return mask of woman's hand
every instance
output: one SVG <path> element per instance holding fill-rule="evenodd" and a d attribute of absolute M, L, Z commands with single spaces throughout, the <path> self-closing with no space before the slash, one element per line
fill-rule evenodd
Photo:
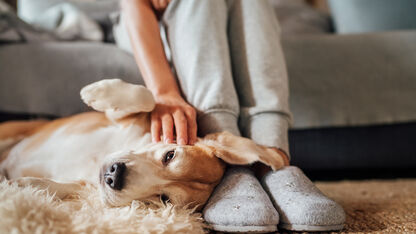
<path fill-rule="evenodd" d="M 155 96 L 156 106 L 151 115 L 151 133 L 153 142 L 159 142 L 161 137 L 161 133 L 163 133 L 163 141 L 169 144 L 174 142 L 174 136 L 176 132 L 176 143 L 182 145 L 190 144 L 191 145 L 195 143 L 197 139 L 197 133 L 196 112 L 194 108 L 190 105 L 178 94 L 165 94 Z"/>
<path fill-rule="evenodd" d="M 133 50 L 134 56 L 142 74 L 147 88 L 152 91 L 156 101 L 156 106 L 151 115 L 151 128 L 152 138 L 154 142 L 159 142 L 162 132 L 165 143 L 173 143 L 176 131 L 176 142 L 182 145 L 195 143 L 197 138 L 196 112 L 194 108 L 187 103 L 181 96 L 177 82 L 166 58 L 160 34 L 159 25 L 156 14 L 168 6 L 169 0 L 123 0 L 121 6 L 127 20 L 126 24 Z"/>

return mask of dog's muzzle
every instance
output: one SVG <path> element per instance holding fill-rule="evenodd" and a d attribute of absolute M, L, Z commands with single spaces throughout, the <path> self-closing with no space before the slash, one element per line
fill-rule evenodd
<path fill-rule="evenodd" d="M 117 190 L 121 190 L 123 188 L 124 182 L 125 173 L 126 169 L 126 165 L 123 163 L 119 162 L 113 164 L 107 168 L 105 173 L 104 174 L 104 180 L 107 185 L 113 189 Z"/>

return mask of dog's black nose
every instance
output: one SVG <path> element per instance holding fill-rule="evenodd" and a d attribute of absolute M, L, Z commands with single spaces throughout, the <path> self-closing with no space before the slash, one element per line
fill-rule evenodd
<path fill-rule="evenodd" d="M 115 163 L 107 168 L 106 173 L 105 171 L 104 177 L 105 183 L 111 187 L 113 189 L 117 190 L 121 190 L 123 186 L 124 178 L 124 176 L 126 168 L 125 164 L 118 162 L 120 163 Z"/>

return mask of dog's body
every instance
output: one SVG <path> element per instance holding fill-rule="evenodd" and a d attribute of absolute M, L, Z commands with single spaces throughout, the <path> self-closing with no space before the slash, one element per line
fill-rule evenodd
<path fill-rule="evenodd" d="M 96 182 L 99 174 L 100 166 L 107 155 L 119 151 L 138 150 L 151 142 L 149 133 L 147 113 L 140 114 L 132 116 L 119 123 L 113 123 L 107 119 L 103 113 L 95 112 L 87 112 L 67 118 L 60 119 L 48 122 L 41 122 L 8 151 L 7 156 L 2 163 L 0 167 L 4 172 L 7 177 L 12 179 L 22 177 L 35 177 L 48 178 L 63 182 L 70 182 L 80 180 L 88 181 L 92 183 Z M 23 136 L 18 136 L 14 139 L 18 140 Z M 9 141 L 12 142 L 13 138 L 9 136 Z"/>
<path fill-rule="evenodd" d="M 151 142 L 149 113 L 154 107 L 154 102 L 149 91 L 142 87 L 125 83 L 119 80 L 104 80 L 83 88 L 82 96 L 84 101 L 95 109 L 106 113 L 90 112 L 52 121 L 12 122 L 0 125 L 0 174 L 23 185 L 29 184 L 47 189 L 62 197 L 74 193 L 86 182 L 94 184 L 100 188 L 104 203 L 114 206 L 124 205 L 136 199 L 145 200 L 157 200 L 166 196 L 173 204 L 199 206 L 204 204 L 215 187 L 221 179 L 225 169 L 224 161 L 231 164 L 248 164 L 258 161 L 277 169 L 283 166 L 283 161 L 280 155 L 271 149 L 257 145 L 249 139 L 233 136 L 229 133 L 211 134 L 202 139 L 192 146 L 184 146 Z M 129 99 L 134 101 L 122 101 Z"/>

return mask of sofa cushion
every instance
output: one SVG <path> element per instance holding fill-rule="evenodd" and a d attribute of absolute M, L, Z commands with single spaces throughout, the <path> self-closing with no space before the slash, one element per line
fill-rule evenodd
<path fill-rule="evenodd" d="M 294 128 L 315 128 L 341 126 L 355 126 L 416 121 L 416 67 L 414 63 L 416 59 L 416 30 L 403 32 L 387 32 L 368 34 L 340 35 L 321 35 L 285 36 L 282 41 L 289 75 L 290 97 L 290 105 L 294 118 Z"/>
<path fill-rule="evenodd" d="M 44 31 L 38 29 L 33 27 L 20 19 L 15 13 L 9 5 L 4 2 L 5 1 L 0 0 L 0 44 L 13 43 L 29 42 L 30 41 L 34 42 L 35 41 L 51 41 L 56 40 L 54 36 L 48 32 Z"/>
<path fill-rule="evenodd" d="M 328 33 L 332 31 L 332 27 L 330 17 L 327 13 L 315 9 L 302 0 L 269 0 L 270 4 L 274 8 L 275 12 L 280 24 L 281 28 L 283 34 L 313 34 Z"/>
<path fill-rule="evenodd" d="M 356 33 L 380 31 L 403 29 L 416 29 L 416 1 L 412 0 L 334 0 L 330 0 L 329 3 L 335 24 L 335 28 L 338 33 Z"/>
<path fill-rule="evenodd" d="M 106 78 L 121 78 L 127 82 L 143 84 L 141 77 L 132 55 L 125 52 L 112 45 L 100 43 L 84 42 L 50 42 L 44 43 L 12 44 L 1 46 L 0 53 L 0 111 L 12 113 L 29 113 L 44 114 L 56 116 L 64 116 L 90 110 L 81 100 L 79 92 L 87 84 Z"/>
<path fill-rule="evenodd" d="M 95 20 L 103 24 L 110 23 L 109 18 L 109 14 L 119 9 L 119 0 L 96 0 L 92 1 L 78 0 L 18 0 L 18 15 L 24 20 L 30 23 L 35 19 L 39 17 L 39 15 L 43 14 L 45 10 L 58 4 L 65 3 L 70 3 L 80 9 L 90 17 Z"/>
<path fill-rule="evenodd" d="M 29 23 L 40 23 L 38 22 L 34 22 L 38 19 L 49 9 L 53 7 L 63 3 L 67 3 L 75 7 L 91 19 L 97 22 L 101 27 L 104 33 L 104 41 L 109 42 L 113 42 L 112 28 L 113 24 L 111 18 L 112 13 L 119 10 L 119 0 L 94 0 L 90 1 L 80 0 L 18 0 L 18 15 L 24 20 Z"/>

